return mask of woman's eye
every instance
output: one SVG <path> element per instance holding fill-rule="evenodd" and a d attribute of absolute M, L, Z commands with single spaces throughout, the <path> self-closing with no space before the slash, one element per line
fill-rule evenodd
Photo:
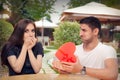
<path fill-rule="evenodd" d="M 35 30 L 32 30 L 32 32 L 35 32 Z"/>
<path fill-rule="evenodd" d="M 28 30 L 23 31 L 26 32 L 28 32 Z"/>

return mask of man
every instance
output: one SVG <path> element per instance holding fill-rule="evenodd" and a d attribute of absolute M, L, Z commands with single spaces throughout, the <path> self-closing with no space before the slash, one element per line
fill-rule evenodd
<path fill-rule="evenodd" d="M 101 26 L 100 22 L 97 18 L 93 17 L 86 17 L 80 21 L 80 36 L 83 43 L 80 45 L 76 46 L 75 57 L 76 55 L 77 61 L 75 63 L 65 62 L 61 62 L 57 60 L 54 60 L 53 63 L 53 68 L 57 70 L 61 73 L 78 73 L 90 75 L 90 76 L 95 77 L 99 79 L 106 80 L 117 80 L 118 73 L 118 69 L 117 58 L 115 49 L 110 46 L 105 45 L 100 42 L 98 38 L 101 31 Z"/>

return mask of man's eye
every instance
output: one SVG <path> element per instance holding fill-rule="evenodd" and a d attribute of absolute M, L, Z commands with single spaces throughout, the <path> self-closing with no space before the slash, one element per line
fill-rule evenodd
<path fill-rule="evenodd" d="M 85 32 L 85 29 L 83 29 L 81 30 Z"/>

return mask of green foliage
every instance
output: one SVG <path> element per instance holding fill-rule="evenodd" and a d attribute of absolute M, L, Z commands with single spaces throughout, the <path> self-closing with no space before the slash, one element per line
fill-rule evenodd
<path fill-rule="evenodd" d="M 93 1 L 98 2 L 101 0 L 70 0 L 69 4 L 68 2 L 69 8 L 72 8 L 85 5 L 85 4 Z"/>
<path fill-rule="evenodd" d="M 115 33 L 114 36 L 115 40 L 118 41 L 118 46 L 117 53 L 120 53 L 120 33 Z"/>
<path fill-rule="evenodd" d="M 0 13 L 3 9 L 3 6 L 2 8 L 3 4 L 1 2 L 0 5 Z"/>
<path fill-rule="evenodd" d="M 47 53 L 51 51 L 49 50 L 44 50 L 44 54 L 46 54 Z"/>
<path fill-rule="evenodd" d="M 68 4 L 69 8 L 72 8 L 85 5 L 86 4 L 93 1 L 96 2 L 104 4 L 111 7 L 120 9 L 120 0 L 70 0 L 70 2 Z"/>
<path fill-rule="evenodd" d="M 55 50 L 58 49 L 54 46 L 48 46 L 45 48 Z"/>
<path fill-rule="evenodd" d="M 6 3 L 4 0 L 4 4 L 5 2 L 9 7 L 11 11 L 11 16 L 9 20 L 12 24 L 14 24 L 20 20 L 22 18 L 28 18 L 34 20 L 38 20 L 45 16 L 49 17 L 51 15 L 49 14 L 55 12 L 53 7 L 52 7 L 54 4 L 56 0 L 6 0 Z"/>
<path fill-rule="evenodd" d="M 101 4 L 102 3 L 110 7 L 111 7 L 115 8 L 120 9 L 120 0 L 101 0 Z"/>
<path fill-rule="evenodd" d="M 120 33 L 115 33 L 114 36 L 115 40 L 120 41 Z"/>
<path fill-rule="evenodd" d="M 120 68 L 118 68 L 118 72 L 120 73 Z"/>
<path fill-rule="evenodd" d="M 117 55 L 120 55 L 120 48 L 118 47 L 117 51 Z"/>
<path fill-rule="evenodd" d="M 39 20 L 41 18 L 45 16 L 49 16 L 47 17 L 51 16 L 48 14 L 54 12 L 54 9 L 52 8 L 52 4 L 53 6 L 56 0 L 33 0 L 35 1 L 31 0 L 29 2 L 28 0 L 24 8 L 22 9 L 25 10 L 27 12 L 25 16 L 31 17 L 31 18 L 35 20 Z M 28 13 L 28 14 L 27 15 L 27 13 Z"/>
<path fill-rule="evenodd" d="M 58 28 L 57 27 L 53 33 L 54 37 L 54 42 L 56 47 L 60 47 L 63 43 L 68 42 L 70 41 L 75 43 L 76 45 L 81 43 L 80 36 L 79 35 L 80 29 L 79 25 L 80 26 L 77 22 L 61 22 Z"/>
<path fill-rule="evenodd" d="M 2 46 L 6 41 L 7 41 L 13 30 L 13 26 L 9 23 L 4 20 L 0 20 L 0 51 Z"/>

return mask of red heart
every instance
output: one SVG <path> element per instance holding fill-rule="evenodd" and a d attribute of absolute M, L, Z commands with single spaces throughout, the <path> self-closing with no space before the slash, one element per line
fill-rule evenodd
<path fill-rule="evenodd" d="M 74 43 L 72 42 L 69 42 L 65 43 L 61 46 L 60 47 L 57 51 L 55 55 L 56 55 L 56 56 L 60 61 L 71 62 L 76 62 L 76 58 L 74 54 L 76 48 Z"/>

